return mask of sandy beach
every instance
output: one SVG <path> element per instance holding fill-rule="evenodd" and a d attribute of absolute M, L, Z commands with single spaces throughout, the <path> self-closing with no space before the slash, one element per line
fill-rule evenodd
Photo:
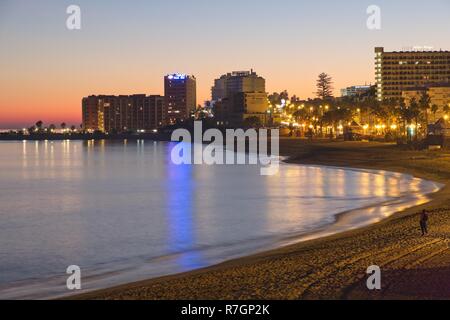
<path fill-rule="evenodd" d="M 148 280 L 75 296 L 69 299 L 450 299 L 450 253 L 448 240 L 450 232 L 450 151 L 412 151 L 394 145 L 371 142 L 312 142 L 296 139 L 281 139 L 280 144 L 281 155 L 290 157 L 290 162 L 297 163 L 386 170 L 404 173 L 445 184 L 442 190 L 432 195 L 432 201 L 424 205 L 408 209 L 371 226 L 319 239 L 300 243 L 263 253 L 230 261 L 214 266 L 181 274 Z M 371 265 L 379 265 L 382 271 L 382 290 L 375 292 L 368 291 L 365 285 L 367 267 Z M 430 210 L 430 234 L 422 238 L 419 228 L 418 214 L 423 209 Z"/>

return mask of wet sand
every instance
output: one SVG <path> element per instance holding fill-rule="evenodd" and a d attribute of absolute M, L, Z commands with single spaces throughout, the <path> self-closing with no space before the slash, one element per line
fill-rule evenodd
<path fill-rule="evenodd" d="M 432 195 L 432 201 L 424 205 L 408 209 L 374 225 L 323 238 L 300 243 L 263 253 L 230 261 L 214 266 L 181 274 L 138 282 L 75 296 L 70 299 L 450 299 L 450 253 L 449 246 L 450 224 L 450 152 L 438 151 L 412 151 L 389 144 L 357 142 L 311 142 L 295 139 L 282 139 L 280 143 L 280 154 L 291 157 L 289 162 L 385 170 L 411 174 L 415 176 L 445 184 L 442 190 Z M 372 265 L 379 265 L 382 271 L 382 291 L 370 292 L 366 287 L 366 268 Z M 424 208 L 430 210 L 429 236 L 421 237 L 417 215 Z"/>

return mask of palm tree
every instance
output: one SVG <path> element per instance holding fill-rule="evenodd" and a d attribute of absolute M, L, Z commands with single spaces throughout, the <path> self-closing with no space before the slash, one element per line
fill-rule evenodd
<path fill-rule="evenodd" d="M 403 132 L 407 135 L 408 143 L 410 140 L 410 133 L 407 127 L 411 122 L 412 118 L 410 110 L 406 105 L 405 100 L 401 98 L 396 102 L 398 102 L 398 106 L 396 109 L 396 113 L 398 117 L 402 120 L 402 128 Z"/>
<path fill-rule="evenodd" d="M 338 124 L 341 123 L 345 123 L 345 124 L 352 121 L 354 117 L 354 115 L 353 111 L 348 108 L 336 108 L 338 109 L 333 109 L 329 111 L 325 112 L 322 118 L 323 123 L 327 125 L 331 125 L 333 127 Z"/>
<path fill-rule="evenodd" d="M 389 101 L 385 100 L 384 101 L 380 103 L 376 103 L 372 104 L 371 113 L 371 114 L 375 116 L 375 118 L 379 121 L 388 121 L 388 113 L 389 107 L 388 102 Z"/>
<path fill-rule="evenodd" d="M 418 128 L 419 120 L 421 113 L 421 107 L 420 105 L 414 97 L 412 100 L 411 98 L 410 104 L 408 108 L 409 112 L 408 117 L 409 115 L 410 121 L 414 119 L 416 132 L 415 136 L 415 140 L 417 140 L 418 136 Z"/>
<path fill-rule="evenodd" d="M 354 116 L 353 111 L 348 108 L 342 108 L 337 110 L 336 111 L 336 115 L 338 120 L 343 122 L 346 123 L 347 123 L 353 120 Z"/>
<path fill-rule="evenodd" d="M 446 114 L 448 114 L 450 111 L 450 103 L 443 106 L 443 112 Z"/>
<path fill-rule="evenodd" d="M 419 109 L 424 113 L 425 117 L 425 128 L 427 128 L 428 124 L 428 110 L 430 107 L 431 101 L 430 97 L 426 91 L 424 91 L 421 95 L 418 104 Z"/>
<path fill-rule="evenodd" d="M 436 113 L 438 112 L 439 108 L 439 106 L 435 104 L 434 103 L 431 107 L 431 111 L 433 114 L 433 121 L 436 122 Z"/>
<path fill-rule="evenodd" d="M 336 119 L 335 112 L 332 110 L 325 112 L 322 118 L 322 125 L 326 125 L 330 127 L 331 127 L 330 136 L 329 134 L 330 139 L 332 138 L 334 134 L 334 130 L 336 122 Z"/>
<path fill-rule="evenodd" d="M 60 126 L 62 130 L 66 129 L 66 123 L 64 122 L 63 123 L 62 122 Z"/>
<path fill-rule="evenodd" d="M 301 120 L 307 120 L 308 118 L 308 114 L 309 114 L 305 107 L 301 109 L 299 109 L 293 113 L 293 115 L 297 122 Z"/>

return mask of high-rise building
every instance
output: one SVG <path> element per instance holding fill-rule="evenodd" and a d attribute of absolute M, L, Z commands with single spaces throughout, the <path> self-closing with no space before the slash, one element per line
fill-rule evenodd
<path fill-rule="evenodd" d="M 82 99 L 82 126 L 84 130 L 91 131 L 104 131 L 104 119 L 103 108 L 101 103 L 101 99 L 97 96 L 90 96 Z"/>
<path fill-rule="evenodd" d="M 375 69 L 377 97 L 379 101 L 386 99 L 397 98 L 401 98 L 403 89 L 437 83 L 450 82 L 450 51 L 429 51 L 429 48 L 424 49 L 417 48 L 410 51 L 389 52 L 385 52 L 383 47 L 377 47 L 375 50 Z"/>
<path fill-rule="evenodd" d="M 83 128 L 88 131 L 114 132 L 133 131 L 148 131 L 157 129 L 165 124 L 165 118 L 164 97 L 157 95 L 146 96 L 145 94 L 139 94 L 135 95 L 119 95 L 121 96 L 106 95 L 90 96 L 83 99 Z"/>
<path fill-rule="evenodd" d="M 177 121 L 182 121 L 190 118 L 192 113 L 196 110 L 196 79 L 194 76 L 183 74 L 169 74 L 164 77 L 164 86 L 166 110 L 167 114 L 166 116 L 169 123 L 174 123 Z"/>
<path fill-rule="evenodd" d="M 262 124 L 267 123 L 267 115 L 268 103 L 267 94 L 265 91 L 265 79 L 259 76 L 252 70 L 250 71 L 240 71 L 228 73 L 215 80 L 212 90 L 212 98 L 214 105 L 214 113 L 218 125 L 233 126 L 240 126 L 246 118 L 258 118 Z"/>
<path fill-rule="evenodd" d="M 214 81 L 214 85 L 211 90 L 212 92 L 212 101 L 219 101 L 226 98 L 230 98 L 233 94 L 237 93 L 246 92 L 265 92 L 265 79 L 259 76 L 252 70 L 250 71 L 236 71 L 223 75 L 219 78 Z"/>

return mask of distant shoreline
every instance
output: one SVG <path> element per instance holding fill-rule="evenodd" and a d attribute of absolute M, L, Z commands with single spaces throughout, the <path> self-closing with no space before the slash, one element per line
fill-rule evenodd
<path fill-rule="evenodd" d="M 44 141 L 46 140 L 53 141 L 74 140 L 72 141 L 103 140 L 141 140 L 166 141 L 170 141 L 170 134 L 160 133 L 127 134 L 81 134 L 75 133 L 73 134 L 41 134 L 29 135 L 7 134 L 0 134 L 0 141 Z"/>

